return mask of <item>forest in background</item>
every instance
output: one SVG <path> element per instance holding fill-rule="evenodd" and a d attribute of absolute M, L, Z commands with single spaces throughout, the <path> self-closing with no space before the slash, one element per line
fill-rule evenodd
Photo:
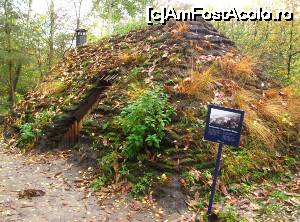
<path fill-rule="evenodd" d="M 62 61 L 66 52 L 74 46 L 74 29 L 79 28 L 86 28 L 93 31 L 98 26 L 98 32 L 88 32 L 89 43 L 93 43 L 105 37 L 125 33 L 140 27 L 146 26 L 144 10 L 147 6 L 167 6 L 172 3 L 157 2 L 153 0 L 133 1 L 91 0 L 91 9 L 83 18 L 82 13 L 82 7 L 89 0 L 75 0 L 67 2 L 72 9 L 63 8 L 52 0 L 47 1 L 47 11 L 43 15 L 32 10 L 32 0 L 0 0 L 0 109 L 0 113 L 8 113 L 23 96 L 29 90 L 36 86 L 44 76 L 48 74 L 55 65 Z M 290 22 L 284 21 L 278 22 L 274 21 L 268 22 L 257 21 L 240 22 L 236 21 L 224 22 L 213 22 L 214 26 L 236 43 L 243 53 L 250 57 L 261 71 L 279 83 L 291 85 L 299 91 L 300 63 L 300 29 L 299 14 L 300 2 L 295 0 L 283 0 L 270 2 L 258 1 L 257 5 L 266 9 L 286 9 L 294 11 L 294 20 Z M 189 9 L 190 5 L 178 2 L 173 2 L 174 8 Z"/>

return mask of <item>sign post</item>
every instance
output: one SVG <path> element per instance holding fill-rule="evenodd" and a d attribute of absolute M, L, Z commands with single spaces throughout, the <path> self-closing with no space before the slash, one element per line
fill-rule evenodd
<path fill-rule="evenodd" d="M 216 191 L 217 179 L 220 169 L 222 154 L 223 146 L 226 145 L 235 146 L 239 146 L 242 127 L 244 116 L 244 111 L 235 109 L 227 108 L 219 106 L 213 105 L 209 105 L 208 108 L 208 117 L 207 117 L 205 130 L 204 139 L 207 140 L 219 143 L 219 146 L 217 156 L 212 185 L 208 208 L 207 212 L 208 216 L 211 216 L 214 197 Z"/>
<path fill-rule="evenodd" d="M 220 166 L 222 154 L 223 145 L 221 142 L 219 145 L 217 157 L 216 162 L 216 164 L 213 177 L 213 181 L 211 190 L 211 194 L 210 196 L 208 209 L 207 214 L 210 215 L 211 215 L 213 202 L 216 189 L 217 179 L 220 170 Z"/>

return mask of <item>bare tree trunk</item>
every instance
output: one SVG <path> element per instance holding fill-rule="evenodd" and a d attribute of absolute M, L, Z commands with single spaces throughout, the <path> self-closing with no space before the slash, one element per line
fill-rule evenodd
<path fill-rule="evenodd" d="M 84 0 L 80 0 L 79 3 L 78 10 L 76 5 L 75 1 L 74 4 L 76 15 L 76 29 L 79 29 L 80 27 L 81 15 L 81 11 L 82 1 Z"/>
<path fill-rule="evenodd" d="M 109 7 L 108 11 L 109 9 L 108 14 L 108 31 L 110 35 L 112 32 L 112 0 L 109 0 Z"/>
<path fill-rule="evenodd" d="M 54 4 L 53 0 L 51 0 L 49 11 L 50 21 L 50 30 L 49 43 L 49 47 L 48 64 L 48 70 L 50 71 L 52 69 L 54 53 L 54 38 L 55 20 L 55 13 Z"/>
<path fill-rule="evenodd" d="M 31 9 L 32 5 L 32 0 L 28 0 L 28 5 L 27 18 L 26 17 L 27 21 L 27 24 L 29 24 L 30 18 Z"/>
<path fill-rule="evenodd" d="M 13 63 L 11 56 L 12 57 L 11 34 L 11 29 L 12 19 L 10 14 L 11 12 L 11 3 L 9 0 L 5 0 L 4 3 L 5 23 L 5 32 L 7 43 L 7 49 L 6 49 L 8 53 L 8 61 L 7 66 L 8 64 L 9 83 L 8 102 L 9 100 L 11 110 L 14 108 L 15 104 L 15 91 L 13 82 L 14 82 Z"/>
<path fill-rule="evenodd" d="M 8 65 L 9 73 L 9 100 L 11 109 L 13 109 L 15 105 L 15 91 L 14 87 L 13 66 L 12 61 L 10 61 Z"/>
<path fill-rule="evenodd" d="M 41 79 L 43 77 L 42 64 L 41 53 L 39 52 L 37 52 L 36 56 L 37 60 L 37 64 L 39 69 Z"/>
<path fill-rule="evenodd" d="M 19 80 L 20 74 L 21 76 L 22 65 L 23 64 L 19 63 L 16 65 L 14 79 L 13 84 L 15 92 L 17 89 L 17 85 Z"/>

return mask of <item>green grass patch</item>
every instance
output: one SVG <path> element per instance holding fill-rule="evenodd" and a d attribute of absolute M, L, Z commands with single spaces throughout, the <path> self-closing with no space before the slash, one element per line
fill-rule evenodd
<path fill-rule="evenodd" d="M 138 181 L 133 187 L 131 191 L 131 194 L 135 197 L 139 197 L 141 195 L 146 193 L 150 187 L 153 181 L 154 175 L 152 172 L 146 172 L 140 177 L 139 177 Z"/>
<path fill-rule="evenodd" d="M 285 201 L 289 199 L 289 196 L 287 195 L 283 192 L 279 190 L 275 190 L 271 192 L 270 195 L 270 196 L 282 201 Z"/>
<path fill-rule="evenodd" d="M 281 211 L 283 210 L 283 206 L 277 201 L 275 200 L 273 200 L 267 204 L 263 204 L 261 210 L 260 208 L 260 213 L 263 214 L 276 214 Z"/>
<path fill-rule="evenodd" d="M 220 221 L 229 222 L 246 222 L 247 220 L 239 215 L 236 210 L 232 207 L 227 205 L 228 206 L 225 206 L 224 210 L 219 212 L 218 215 L 218 219 L 219 217 Z"/>

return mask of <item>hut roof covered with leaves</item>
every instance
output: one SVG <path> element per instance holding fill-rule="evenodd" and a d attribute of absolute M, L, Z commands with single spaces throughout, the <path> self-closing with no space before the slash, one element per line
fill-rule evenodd
<path fill-rule="evenodd" d="M 284 170 L 286 166 L 282 164 L 287 156 L 298 158 L 296 150 L 300 143 L 300 101 L 291 89 L 282 87 L 260 73 L 251 59 L 241 54 L 234 44 L 211 25 L 203 20 L 183 23 L 171 21 L 165 25 L 154 25 L 122 35 L 104 39 L 97 43 L 75 49 L 67 53 L 64 60 L 53 69 L 50 74 L 17 105 L 16 116 L 10 120 L 19 130 L 19 145 L 25 147 L 55 147 L 61 145 L 75 120 L 80 127 L 80 142 L 90 144 L 84 151 L 96 153 L 103 167 L 113 167 L 108 158 L 121 162 L 137 158 L 147 165 L 159 170 L 176 171 L 193 168 L 203 170 L 212 168 L 215 148 L 213 144 L 202 140 L 208 102 L 245 110 L 245 118 L 241 148 L 226 149 L 224 161 L 224 176 L 230 181 L 245 179 L 257 179 L 252 172 L 267 168 L 266 174 Z M 96 98 L 85 110 L 81 112 L 82 107 L 87 104 L 92 95 Z M 26 129 L 33 132 L 34 137 L 26 138 Z M 102 83 L 105 78 L 107 84 Z M 239 171 L 235 168 L 239 164 Z"/>

